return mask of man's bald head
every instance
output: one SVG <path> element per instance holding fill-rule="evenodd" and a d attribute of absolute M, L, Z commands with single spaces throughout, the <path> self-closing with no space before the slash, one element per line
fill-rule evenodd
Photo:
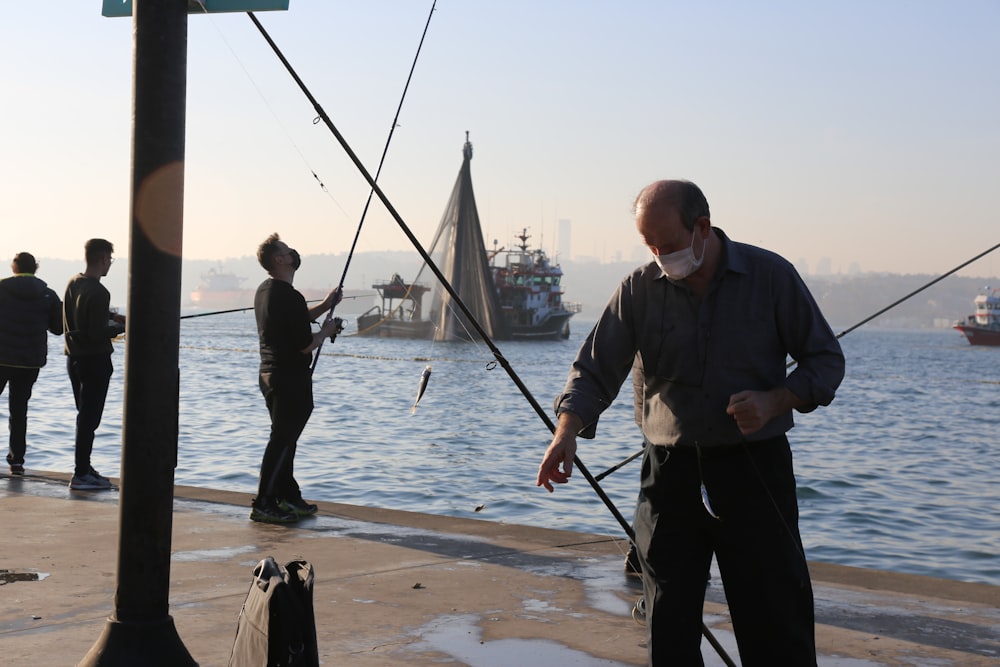
<path fill-rule="evenodd" d="M 679 213 L 684 227 L 690 231 L 694 229 L 696 221 L 702 217 L 710 218 L 710 209 L 706 198 L 698 186 L 687 180 L 661 180 L 652 183 L 643 188 L 637 196 L 633 206 L 633 211 L 637 216 L 642 209 L 648 211 L 655 210 L 666 211 L 675 210 Z"/>

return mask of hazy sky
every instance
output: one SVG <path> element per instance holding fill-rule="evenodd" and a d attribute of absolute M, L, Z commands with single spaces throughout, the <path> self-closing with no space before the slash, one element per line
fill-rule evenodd
<path fill-rule="evenodd" d="M 715 223 L 736 239 L 772 248 L 813 271 L 825 256 L 833 269 L 937 274 L 1000 242 L 1000 2 L 982 1 L 842 0 L 835 2 L 640 2 L 440 0 L 433 16 L 379 183 L 416 236 L 429 245 L 459 170 L 466 130 L 474 146 L 472 173 L 485 238 L 509 245 L 516 231 L 527 226 L 533 242 L 554 250 L 558 219 L 572 220 L 572 256 L 633 259 L 638 245 L 629 206 L 640 187 L 658 178 L 688 177 L 706 190 Z M 189 17 L 184 255 L 195 260 L 249 255 L 272 230 L 305 253 L 344 252 L 350 247 L 369 188 L 245 14 Z M 40 257 L 79 258 L 85 238 L 103 235 L 127 255 L 129 218 L 132 23 L 100 16 L 101 0 L 9 3 L 3 13 L 0 188 L 1 256 L 27 249 Z M 374 174 L 432 3 L 428 0 L 291 0 L 290 11 L 259 13 L 258 17 L 356 153 Z M 361 232 L 358 250 L 410 249 L 410 243 L 376 201 Z M 961 272 L 970 276 L 1000 276 L 1000 250 Z"/>

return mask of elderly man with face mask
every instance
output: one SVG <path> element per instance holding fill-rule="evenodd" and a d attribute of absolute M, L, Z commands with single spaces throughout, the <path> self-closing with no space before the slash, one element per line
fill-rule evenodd
<path fill-rule="evenodd" d="M 570 479 L 579 436 L 593 439 L 599 417 L 617 395 L 624 380 L 633 373 L 636 418 L 646 441 L 635 519 L 635 541 L 642 572 L 650 665 L 702 665 L 700 645 L 705 586 L 713 554 L 718 564 L 743 665 L 815 665 L 814 611 L 810 579 L 800 536 L 791 451 L 785 433 L 793 427 L 793 410 L 803 413 L 830 404 L 845 372 L 840 345 L 799 275 L 787 261 L 770 251 L 733 241 L 711 222 L 707 200 L 697 186 L 687 181 L 657 181 L 640 191 L 634 206 L 637 231 L 654 258 L 622 281 L 577 355 L 563 393 L 556 399 L 557 429 L 540 466 L 536 483 L 549 489 Z M 788 355 L 797 363 L 790 373 L 785 369 Z"/>
<path fill-rule="evenodd" d="M 314 333 L 310 323 L 332 308 L 343 298 L 339 287 L 331 292 L 322 303 L 310 307 L 292 284 L 301 262 L 298 252 L 286 245 L 277 234 L 272 234 L 257 249 L 257 259 L 270 276 L 256 290 L 254 306 L 259 337 L 260 360 L 259 383 L 271 420 L 270 436 L 261 464 L 258 493 L 252 503 L 250 518 L 255 521 L 271 523 L 291 523 L 317 512 L 317 506 L 304 500 L 294 476 L 293 464 L 298 440 L 307 423 L 313 408 L 311 353 L 327 338 L 333 338 L 339 331 L 339 321 L 332 319 Z"/>

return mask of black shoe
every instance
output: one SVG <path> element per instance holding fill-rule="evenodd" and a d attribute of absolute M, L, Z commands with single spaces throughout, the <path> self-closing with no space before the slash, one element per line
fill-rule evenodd
<path fill-rule="evenodd" d="M 10 475 L 15 476 L 24 476 L 24 468 L 23 464 L 12 463 L 9 465 L 10 469 Z"/>
<path fill-rule="evenodd" d="M 309 503 L 300 497 L 298 500 L 292 500 L 282 499 L 278 501 L 277 506 L 281 510 L 295 514 L 299 518 L 313 515 L 318 512 L 318 505 Z"/>
<path fill-rule="evenodd" d="M 249 518 L 254 521 L 266 523 L 283 524 L 293 523 L 299 520 L 299 516 L 293 512 L 287 511 L 279 507 L 274 501 L 267 499 L 253 499 L 251 512 Z"/>
<path fill-rule="evenodd" d="M 109 479 L 103 476 L 91 467 L 89 471 L 85 474 L 81 475 L 74 474 L 71 480 L 69 487 L 75 490 L 108 490 L 113 487 Z"/>

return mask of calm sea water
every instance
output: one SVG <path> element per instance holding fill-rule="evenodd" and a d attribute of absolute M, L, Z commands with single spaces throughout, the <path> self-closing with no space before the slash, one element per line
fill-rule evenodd
<path fill-rule="evenodd" d="M 790 437 L 795 455 L 801 507 L 801 528 L 809 559 L 1000 585 L 1000 490 L 994 470 L 1000 457 L 1000 348 L 973 348 L 954 330 L 894 331 L 861 328 L 841 339 L 848 359 L 848 374 L 832 406 L 798 418 Z M 550 437 L 547 427 L 485 345 L 379 340 L 349 336 L 354 321 L 334 345 L 326 343 L 314 377 L 316 410 L 300 442 L 295 468 L 307 498 L 622 536 L 620 526 L 581 475 L 551 495 L 533 486 L 537 465 Z M 179 462 L 175 479 L 180 484 L 240 491 L 252 497 L 270 422 L 257 386 L 256 335 L 252 312 L 182 320 Z M 74 410 L 59 339 L 51 337 L 50 364 L 42 372 L 30 406 L 28 469 L 71 471 Z M 580 318 L 568 342 L 502 343 L 499 348 L 535 400 L 548 412 L 590 323 Z M 602 419 L 596 441 L 581 441 L 579 457 L 594 475 L 604 471 L 638 450 L 641 443 L 627 390 Z M 114 359 L 116 370 L 92 461 L 105 475 L 118 476 L 124 354 L 118 345 Z M 603 479 L 601 485 L 627 519 L 631 516 L 639 475 L 638 460 Z M 434 371 L 419 407 L 411 414 L 420 374 L 428 363 Z"/>

